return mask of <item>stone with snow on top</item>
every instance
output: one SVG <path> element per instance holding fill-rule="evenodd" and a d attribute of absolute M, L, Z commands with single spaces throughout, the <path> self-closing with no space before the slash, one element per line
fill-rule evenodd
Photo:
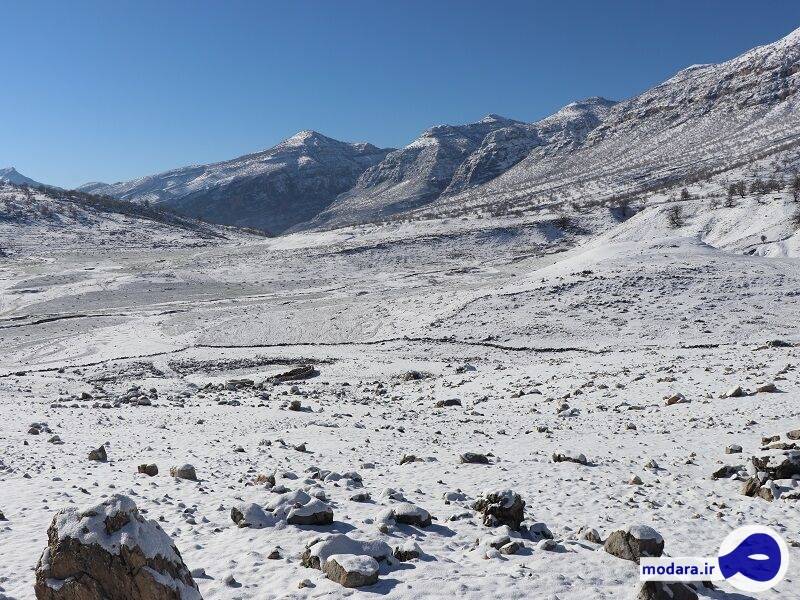
<path fill-rule="evenodd" d="M 443 493 L 442 497 L 446 504 L 453 502 L 462 502 L 468 499 L 468 496 L 459 490 L 457 491 L 451 491 Z"/>
<path fill-rule="evenodd" d="M 122 495 L 114 495 L 99 504 L 84 510 L 69 508 L 56 514 L 48 530 L 48 545 L 43 552 L 36 569 L 35 593 L 37 600 L 201 600 L 201 596 L 191 574 L 172 541 L 156 521 L 144 519 L 132 499 Z"/>
<path fill-rule="evenodd" d="M 625 529 L 612 532 L 607 539 L 604 546 L 606 552 L 623 559 L 638 562 L 641 557 L 658 557 L 663 553 L 664 543 L 662 536 L 651 527 L 644 525 L 631 525 Z"/>
<path fill-rule="evenodd" d="M 668 406 L 681 403 L 688 403 L 689 401 L 682 393 L 676 393 L 665 397 L 665 404 Z"/>
<path fill-rule="evenodd" d="M 96 449 L 90 451 L 88 455 L 88 460 L 103 462 L 107 461 L 107 453 L 104 446 L 102 445 Z"/>
<path fill-rule="evenodd" d="M 197 477 L 195 467 L 189 463 L 178 466 L 170 467 L 170 475 L 175 478 L 189 480 L 193 481 L 197 481 Z"/>
<path fill-rule="evenodd" d="M 742 387 L 738 385 L 732 388 L 731 388 L 725 392 L 720 396 L 723 398 L 734 398 L 743 397 L 747 395 L 747 393 Z"/>
<path fill-rule="evenodd" d="M 793 347 L 794 345 L 793 343 L 782 340 L 775 339 L 777 340 L 771 340 L 766 343 L 766 346 L 770 348 L 778 348 Z"/>
<path fill-rule="evenodd" d="M 276 522 L 275 517 L 271 514 L 265 512 L 262 507 L 254 503 L 247 503 L 231 508 L 231 520 L 241 528 L 252 528 L 256 529 L 274 526 Z"/>
<path fill-rule="evenodd" d="M 336 554 L 328 557 L 322 569 L 327 578 L 347 588 L 354 588 L 372 585 L 378 581 L 379 564 L 372 556 L 347 554 Z"/>
<path fill-rule="evenodd" d="M 659 582 L 652 581 L 648 582 L 643 582 L 640 586 L 635 600 L 698 600 L 698 595 L 689 585 L 679 582 Z"/>
<path fill-rule="evenodd" d="M 140 464 L 137 469 L 138 473 L 147 475 L 151 477 L 158 475 L 158 468 L 156 464 Z"/>
<path fill-rule="evenodd" d="M 546 538 L 541 540 L 537 543 L 535 547 L 537 550 L 552 551 L 558 551 L 562 548 L 554 539 Z"/>
<path fill-rule="evenodd" d="M 495 527 L 502 525 L 506 525 L 511 529 L 515 531 L 519 530 L 521 523 L 524 518 L 524 512 L 525 504 L 520 495 L 510 490 L 501 490 L 497 491 L 484 491 L 473 505 L 473 509 L 482 513 L 484 526 Z"/>
<path fill-rule="evenodd" d="M 765 473 L 768 478 L 774 480 L 792 479 L 796 476 L 800 476 L 800 451 L 796 450 L 790 450 L 766 455 L 758 457 L 754 456 L 751 460 L 756 472 Z"/>
<path fill-rule="evenodd" d="M 438 408 L 452 407 L 455 406 L 461 407 L 462 403 L 460 399 L 454 398 L 448 399 L 440 400 L 435 403 L 435 407 Z"/>
<path fill-rule="evenodd" d="M 597 544 L 601 544 L 602 540 L 599 533 L 596 529 L 589 527 L 582 527 L 578 532 L 579 537 L 584 540 Z"/>
<path fill-rule="evenodd" d="M 575 451 L 567 450 L 566 450 L 553 453 L 552 458 L 553 462 L 571 462 L 583 465 L 587 465 L 588 461 L 584 454 Z"/>
<path fill-rule="evenodd" d="M 401 491 L 390 488 L 386 488 L 379 493 L 379 498 L 383 500 L 391 500 L 403 502 L 406 502 L 407 500 L 404 495 Z"/>
<path fill-rule="evenodd" d="M 295 525 L 327 525 L 333 523 L 333 510 L 328 504 L 316 498 L 312 498 L 308 503 L 291 509 L 287 516 L 287 523 Z"/>
<path fill-rule="evenodd" d="M 420 557 L 422 553 L 421 549 L 415 541 L 410 539 L 405 541 L 402 545 L 395 547 L 393 555 L 398 560 L 402 562 L 406 562 Z"/>
<path fill-rule="evenodd" d="M 428 527 L 431 523 L 431 515 L 424 509 L 411 503 L 404 502 L 388 508 L 380 518 L 385 522 L 388 520 L 393 520 L 397 523 L 405 524 L 420 527 Z"/>
<path fill-rule="evenodd" d="M 736 444 L 731 444 L 725 448 L 725 453 L 728 454 L 733 454 L 740 453 L 742 452 L 742 448 L 740 445 Z"/>
<path fill-rule="evenodd" d="M 767 383 L 756 387 L 756 393 L 776 393 L 779 391 L 775 383 Z"/>
<path fill-rule="evenodd" d="M 527 537 L 533 541 L 537 541 L 543 539 L 553 539 L 554 536 L 545 523 L 540 522 L 536 522 L 527 525 L 524 529 L 527 529 Z"/>
<path fill-rule="evenodd" d="M 501 554 L 506 555 L 512 555 L 516 554 L 523 548 L 523 544 L 520 541 L 512 540 L 500 547 L 498 550 Z"/>
<path fill-rule="evenodd" d="M 460 455 L 460 462 L 464 464 L 489 464 L 489 460 L 487 456 L 483 454 L 474 452 L 466 452 Z"/>
<path fill-rule="evenodd" d="M 333 534 L 326 537 L 319 537 L 312 540 L 307 546 L 301 558 L 302 566 L 322 570 L 328 558 L 337 554 L 365 555 L 371 557 L 380 562 L 386 559 L 392 555 L 392 549 L 384 542 L 379 540 L 369 541 L 356 540 L 344 534 Z"/>
<path fill-rule="evenodd" d="M 295 525 L 325 525 L 333 522 L 333 511 L 331 507 L 320 499 L 313 497 L 301 490 L 297 490 L 281 494 L 265 505 L 265 510 L 272 513 L 278 520 L 286 520 L 287 523 Z"/>
<path fill-rule="evenodd" d="M 791 440 L 800 440 L 800 429 L 797 429 L 787 432 L 786 437 Z"/>

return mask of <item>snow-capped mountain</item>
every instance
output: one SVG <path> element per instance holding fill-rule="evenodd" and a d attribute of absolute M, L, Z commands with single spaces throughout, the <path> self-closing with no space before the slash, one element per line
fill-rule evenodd
<path fill-rule="evenodd" d="M 332 206 L 315 219 L 314 224 L 335 225 L 383 218 L 428 204 L 440 197 L 474 188 L 497 177 L 526 157 L 535 147 L 549 147 L 567 150 L 580 143 L 602 120 L 614 102 L 601 98 L 592 98 L 581 102 L 572 103 L 555 114 L 535 123 L 530 124 L 491 114 L 476 123 L 458 126 L 444 125 L 430 128 L 405 148 L 391 153 L 379 164 L 364 173 L 354 188 L 340 196 Z"/>
<path fill-rule="evenodd" d="M 83 190 L 138 202 L 164 203 L 183 213 L 219 223 L 257 227 L 274 233 L 378 221 L 399 216 L 452 215 L 500 205 L 517 209 L 566 201 L 579 203 L 650 190 L 735 167 L 800 143 L 800 107 L 797 92 L 800 85 L 800 29 L 782 39 L 720 64 L 692 66 L 637 96 L 618 103 L 598 97 L 570 104 L 553 115 L 532 124 L 492 115 L 468 125 L 443 125 L 429 128 L 405 148 L 392 151 L 365 144 L 348 144 L 306 130 L 268 150 L 217 164 L 191 166 L 121 184 L 87 184 Z"/>
<path fill-rule="evenodd" d="M 578 145 L 561 147 L 543 146 L 535 148 L 519 163 L 481 188 L 460 194 L 443 197 L 436 208 L 448 211 L 470 210 L 478 206 L 501 202 L 517 205 L 537 202 L 554 195 L 565 200 L 577 201 L 646 189 L 734 167 L 800 142 L 800 29 L 775 43 L 756 48 L 734 59 L 718 64 L 693 66 L 678 72 L 675 76 L 635 97 L 612 106 L 601 122 Z"/>
<path fill-rule="evenodd" d="M 0 182 L 18 185 L 41 186 L 42 184 L 21 174 L 13 167 L 8 167 L 4 168 L 0 168 Z"/>
<path fill-rule="evenodd" d="M 279 233 L 296 224 L 309 220 L 325 208 L 341 193 L 351 188 L 363 172 L 383 159 L 389 151 L 366 143 L 347 143 L 335 140 L 313 131 L 302 131 L 272 148 L 261 152 L 214 164 L 185 167 L 131 181 L 107 185 L 95 183 L 82 186 L 82 190 L 142 203 L 165 204 L 182 213 L 217 223 L 258 228 L 273 233 Z"/>

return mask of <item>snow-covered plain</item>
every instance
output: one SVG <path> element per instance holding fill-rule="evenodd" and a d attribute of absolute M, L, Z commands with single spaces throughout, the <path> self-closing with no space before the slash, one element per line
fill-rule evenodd
<path fill-rule="evenodd" d="M 321 597 L 617 599 L 636 595 L 637 565 L 613 556 L 578 533 L 583 526 L 596 529 L 602 538 L 631 524 L 650 525 L 664 537 L 668 555 L 715 555 L 725 534 L 745 522 L 771 525 L 789 541 L 792 561 L 786 580 L 762 598 L 800 598 L 800 514 L 794 500 L 745 497 L 741 481 L 710 476 L 724 465 L 743 465 L 760 452 L 762 437 L 800 428 L 800 346 L 764 347 L 771 339 L 800 344 L 800 271 L 797 238 L 786 222 L 793 203 L 788 191 L 740 200 L 735 208 L 708 209 L 709 199 L 726 187 L 722 179 L 692 186 L 682 227 L 668 228 L 664 208 L 675 190 L 652 196 L 631 218 L 616 221 L 606 207 L 572 216 L 581 234 L 554 224 L 554 215 L 396 222 L 266 239 L 245 236 L 196 243 L 176 238 L 170 247 L 95 245 L 50 233 L 48 243 L 20 245 L 0 265 L 0 512 L 0 598 L 33 598 L 34 567 L 47 542 L 46 529 L 58 509 L 97 503 L 117 492 L 130 496 L 146 517 L 159 519 L 191 570 L 205 569 L 196 581 L 206 599 L 317 598 Z M 328 532 L 405 547 L 416 541 L 423 554 L 412 561 L 382 563 L 377 584 L 346 590 L 300 560 L 308 541 Z M 266 508 L 282 491 L 304 490 L 325 500 L 335 512 L 332 525 L 304 526 L 269 520 L 264 528 L 238 528 L 230 510 L 250 501 Z M 525 518 L 532 531 L 545 525 L 557 543 L 554 550 L 540 547 L 537 538 L 486 526 L 470 507 L 482 491 L 512 489 L 526 501 Z M 435 517 L 428 528 L 389 522 L 385 513 L 402 497 Z M 269 377 L 307 363 L 320 374 L 302 381 L 270 384 Z M 499 555 L 489 544 L 505 534 L 525 545 L 516 555 Z M 737 384 L 749 391 L 772 381 L 780 392 L 720 398 Z M 747 599 L 724 583 L 699 592 L 705 598 Z M 174 479 L 169 467 L 194 464 L 199 482 Z M 589 463 L 552 462 L 555 453 L 583 453 Z M 490 464 L 461 464 L 465 451 L 486 454 Z M 108 462 L 89 461 L 88 452 L 106 443 Z M 155 477 L 137 473 L 137 465 L 153 463 L 160 469 Z M 664 398 L 679 393 L 688 401 L 667 405 Z M 148 402 L 116 404 L 123 395 Z M 732 443 L 742 446 L 742 454 L 725 454 Z M 341 560 L 368 569 L 367 559 Z M 272 490 L 259 476 L 275 475 Z M 455 398 L 461 405 L 435 406 Z M 302 410 L 286 410 L 297 399 Z M 368 501 L 351 499 L 367 491 Z"/>

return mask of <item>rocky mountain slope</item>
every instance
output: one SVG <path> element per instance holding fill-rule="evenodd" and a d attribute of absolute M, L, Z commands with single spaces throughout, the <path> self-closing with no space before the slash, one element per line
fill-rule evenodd
<path fill-rule="evenodd" d="M 51 189 L 41 190 L 0 182 L 0 252 L 3 256 L 20 252 L 27 255 L 31 251 L 74 248 L 87 249 L 116 249 L 126 247 L 179 247 L 204 245 L 255 237 L 255 233 L 211 224 L 176 214 L 162 207 L 149 207 L 111 198 L 95 196 L 84 192 Z"/>
<path fill-rule="evenodd" d="M 516 205 L 536 204 L 554 197 L 578 202 L 597 197 L 606 198 L 620 193 L 641 191 L 729 169 L 767 155 L 774 155 L 779 161 L 782 152 L 800 142 L 800 29 L 781 40 L 755 49 L 724 63 L 688 67 L 663 83 L 611 108 L 601 124 L 594 128 L 576 148 L 537 147 L 514 167 L 479 189 L 442 198 L 439 208 L 459 212 L 500 202 Z"/>
<path fill-rule="evenodd" d="M 164 204 L 184 214 L 223 224 L 253 227 L 277 234 L 297 223 L 308 220 L 328 206 L 338 194 L 351 188 L 365 170 L 381 161 L 389 151 L 366 143 L 343 143 L 313 131 L 303 131 L 268 150 L 219 163 L 186 167 L 132 181 L 107 185 L 94 183 L 83 186 L 82 190 L 142 203 Z"/>
<path fill-rule="evenodd" d="M 576 146 L 598 125 L 614 102 L 599 97 L 571 104 L 552 116 L 531 125 L 490 114 L 479 122 L 460 126 L 444 125 L 431 128 L 407 146 L 388 155 L 384 161 L 365 172 L 351 191 L 342 194 L 331 207 L 320 215 L 313 224 L 338 225 L 386 217 L 425 205 L 441 196 L 472 189 L 497 177 L 522 160 L 536 147 L 552 147 L 567 150 Z"/>
<path fill-rule="evenodd" d="M 21 185 L 35 186 L 37 187 L 43 185 L 38 182 L 25 176 L 20 173 L 13 167 L 8 167 L 4 168 L 0 168 L 0 183 L 7 183 Z"/>

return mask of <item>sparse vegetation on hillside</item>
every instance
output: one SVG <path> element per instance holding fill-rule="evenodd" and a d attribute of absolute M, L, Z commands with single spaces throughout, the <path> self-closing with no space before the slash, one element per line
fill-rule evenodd
<path fill-rule="evenodd" d="M 671 228 L 680 228 L 685 224 L 685 220 L 683 206 L 679 204 L 673 204 L 667 209 L 666 213 L 668 222 Z"/>

